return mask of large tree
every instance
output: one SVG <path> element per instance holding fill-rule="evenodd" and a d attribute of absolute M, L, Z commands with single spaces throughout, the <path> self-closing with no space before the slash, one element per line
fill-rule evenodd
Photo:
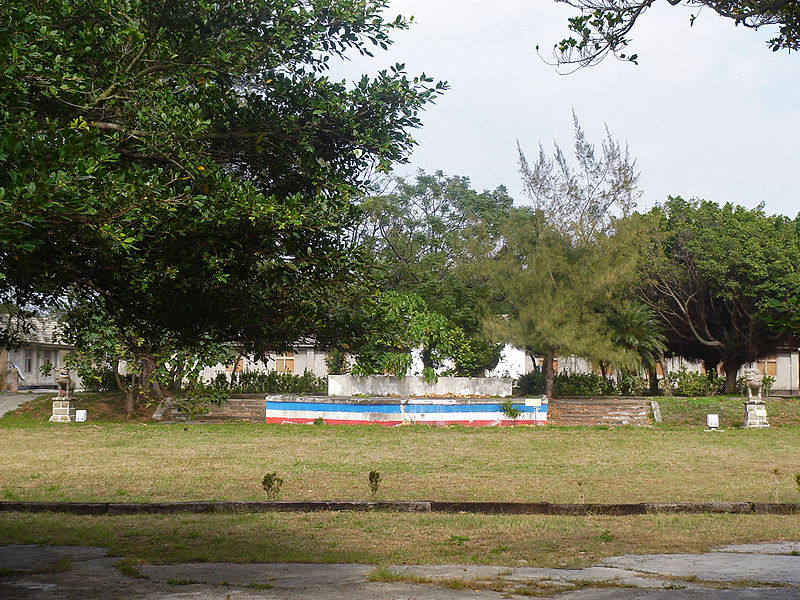
<path fill-rule="evenodd" d="M 649 213 L 660 232 L 660 239 L 651 253 L 640 298 L 658 312 L 664 325 L 670 349 L 683 356 L 702 359 L 711 370 L 720 362 L 726 374 L 725 390 L 729 393 L 735 391 L 736 377 L 741 366 L 773 352 L 781 343 L 781 331 L 768 327 L 776 317 L 775 304 L 794 302 L 800 293 L 800 239 L 797 235 L 797 225 L 785 217 L 765 215 L 762 206 L 751 210 L 729 204 L 722 206 L 706 201 L 687 201 L 677 197 L 669 200 Z"/>
<path fill-rule="evenodd" d="M 251 2 L 186 0 L 81 1 L 0 2 L 0 304 L 26 308 L 65 303 L 70 295 L 102 312 L 117 329 L 154 342 L 167 338 L 180 345 L 226 340 L 256 352 L 282 347 L 303 335 L 324 334 L 356 268 L 344 231 L 355 219 L 354 202 L 374 170 L 404 159 L 413 142 L 409 132 L 420 124 L 419 111 L 445 87 L 425 77 L 410 79 L 399 66 L 349 85 L 329 79 L 328 64 L 350 52 L 365 53 L 390 43 L 391 30 L 407 27 L 404 18 L 384 19 L 385 1 L 255 0 Z"/>
<path fill-rule="evenodd" d="M 581 14 L 569 19 L 569 29 L 573 35 L 562 40 L 554 46 L 553 53 L 556 62 L 560 65 L 580 67 L 596 65 L 610 53 L 626 61 L 637 62 L 638 55 L 628 53 L 629 34 L 643 14 L 659 0 L 557 0 L 579 9 Z M 663 0 L 670 5 L 709 9 L 743 27 L 755 29 L 766 26 L 777 26 L 777 35 L 768 41 L 768 45 L 774 52 L 783 49 L 790 51 L 800 49 L 800 0 Z M 697 14 L 692 14 L 689 22 L 693 24 Z"/>
<path fill-rule="evenodd" d="M 554 380 L 554 361 L 557 356 L 574 354 L 598 361 L 605 361 L 623 368 L 639 361 L 635 351 L 614 341 L 614 332 L 609 319 L 611 309 L 619 302 L 627 286 L 634 280 L 643 238 L 639 235 L 637 221 L 625 218 L 633 208 L 638 194 L 635 164 L 627 149 L 608 134 L 598 154 L 575 119 L 575 166 L 557 146 L 552 159 L 540 148 L 538 159 L 531 165 L 520 149 L 520 168 L 527 193 L 533 206 L 515 209 L 506 229 L 504 243 L 496 253 L 495 284 L 506 302 L 509 311 L 491 324 L 497 335 L 544 357 L 547 395 L 552 396 Z"/>

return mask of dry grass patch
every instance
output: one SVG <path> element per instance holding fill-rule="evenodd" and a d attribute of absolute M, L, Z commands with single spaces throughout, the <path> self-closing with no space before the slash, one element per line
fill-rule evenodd
<path fill-rule="evenodd" d="M 156 516 L 152 515 L 91 517 L 57 514 L 0 513 L 0 544 L 72 544 L 102 546 L 127 559 L 127 564 L 193 562 L 286 562 L 390 564 L 483 564 L 572 568 L 592 564 L 605 557 L 628 553 L 697 552 L 728 544 L 800 539 L 800 521 L 794 516 L 727 515 L 645 515 L 629 517 L 574 517 L 364 513 L 342 513 Z"/>

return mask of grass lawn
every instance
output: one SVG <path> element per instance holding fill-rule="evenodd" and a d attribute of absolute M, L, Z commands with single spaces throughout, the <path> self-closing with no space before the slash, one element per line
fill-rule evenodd
<path fill-rule="evenodd" d="M 705 426 L 707 413 L 719 414 L 721 428 L 740 427 L 744 420 L 744 398 L 739 396 L 717 396 L 708 398 L 660 397 L 656 399 L 659 403 L 665 425 L 694 426 Z M 766 404 L 769 423 L 775 427 L 781 427 L 789 425 L 800 426 L 800 398 L 780 398 L 776 397 L 767 399 Z"/>
<path fill-rule="evenodd" d="M 0 500 L 98 501 L 265 500 L 260 482 L 266 472 L 275 472 L 284 479 L 280 500 L 360 500 L 369 498 L 368 472 L 377 469 L 381 474 L 379 500 L 475 500 L 567 502 L 728 501 L 800 502 L 794 474 L 800 471 L 800 426 L 785 425 L 766 430 L 741 430 L 726 423 L 720 411 L 725 433 L 702 431 L 709 402 L 661 399 L 665 425 L 652 428 L 450 428 L 355 426 L 345 427 L 253 424 L 191 425 L 131 421 L 48 424 L 49 398 L 0 418 Z M 188 560 L 364 562 L 465 562 L 570 566 L 625 552 L 667 552 L 701 550 L 725 543 L 800 539 L 800 520 L 795 516 L 720 515 L 655 515 L 624 517 L 574 517 L 358 513 L 292 514 L 85 517 L 73 515 L 0 513 L 0 543 L 83 543 L 100 545 L 141 560 L 167 562 Z M 788 424 L 798 404 L 794 399 L 783 404 Z M 741 409 L 741 399 L 732 399 L 729 410 Z M 101 398 L 85 399 L 99 405 Z"/>

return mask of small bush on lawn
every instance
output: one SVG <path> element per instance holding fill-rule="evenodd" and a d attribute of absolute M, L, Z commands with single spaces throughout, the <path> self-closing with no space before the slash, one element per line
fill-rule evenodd
<path fill-rule="evenodd" d="M 274 394 L 281 393 L 325 393 L 327 384 L 326 379 L 318 377 L 306 370 L 302 375 L 272 371 L 267 373 L 259 372 L 244 371 L 239 373 L 232 373 L 230 381 L 225 374 L 220 373 L 211 385 L 216 389 L 231 394 L 258 393 Z"/>

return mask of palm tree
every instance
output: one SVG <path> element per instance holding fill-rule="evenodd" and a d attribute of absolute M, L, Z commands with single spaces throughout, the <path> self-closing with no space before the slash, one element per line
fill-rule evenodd
<path fill-rule="evenodd" d="M 645 304 L 635 301 L 626 301 L 614 308 L 609 317 L 609 324 L 612 330 L 612 341 L 620 347 L 633 351 L 639 358 L 640 364 L 635 368 L 622 368 L 622 374 L 635 374 L 641 366 L 647 371 L 650 382 L 650 389 L 652 393 L 658 393 L 658 386 L 656 366 L 666 349 L 666 339 L 655 312 Z"/>

